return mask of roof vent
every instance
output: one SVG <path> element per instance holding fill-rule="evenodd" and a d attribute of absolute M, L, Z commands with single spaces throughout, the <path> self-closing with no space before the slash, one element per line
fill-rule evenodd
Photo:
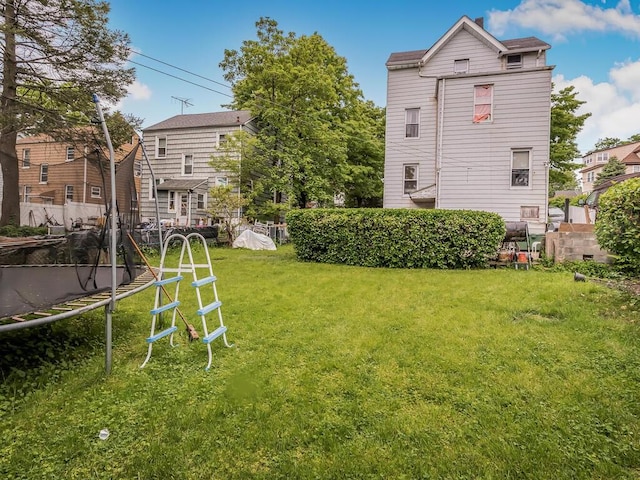
<path fill-rule="evenodd" d="M 477 25 L 484 29 L 484 17 L 476 17 L 474 21 Z"/>

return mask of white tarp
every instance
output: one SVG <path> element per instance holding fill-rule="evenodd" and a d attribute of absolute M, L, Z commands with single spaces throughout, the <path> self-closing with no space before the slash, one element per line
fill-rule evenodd
<path fill-rule="evenodd" d="M 233 243 L 233 248 L 245 248 L 253 250 L 276 250 L 276 246 L 272 239 L 267 235 L 256 233 L 250 230 L 245 230 L 237 237 Z"/>

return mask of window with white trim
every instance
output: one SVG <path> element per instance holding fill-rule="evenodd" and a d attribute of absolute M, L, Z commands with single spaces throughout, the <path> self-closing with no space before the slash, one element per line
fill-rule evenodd
<path fill-rule="evenodd" d="M 188 176 L 193 175 L 193 155 L 191 154 L 183 154 L 182 161 L 182 175 Z"/>
<path fill-rule="evenodd" d="M 507 55 L 506 58 L 506 68 L 509 69 L 521 68 L 522 66 L 522 54 L 515 54 L 511 55 Z"/>
<path fill-rule="evenodd" d="M 168 212 L 176 213 L 177 209 L 176 200 L 177 196 L 177 192 L 173 191 L 169 191 L 168 194 Z"/>
<path fill-rule="evenodd" d="M 167 153 L 167 138 L 165 137 L 156 137 L 156 158 L 165 158 Z"/>
<path fill-rule="evenodd" d="M 417 190 L 418 186 L 418 164 L 404 164 L 403 167 L 403 194 L 409 194 Z"/>
<path fill-rule="evenodd" d="M 219 133 L 218 136 L 218 146 L 222 146 L 227 141 L 226 134 Z"/>
<path fill-rule="evenodd" d="M 101 198 L 101 187 L 99 186 L 91 186 L 90 192 L 91 196 L 91 198 Z"/>
<path fill-rule="evenodd" d="M 531 150 L 512 150 L 511 171 L 511 187 L 530 187 L 531 179 Z"/>
<path fill-rule="evenodd" d="M 594 156 L 590 155 L 585 158 L 585 164 L 588 165 L 592 163 L 593 163 L 593 157 Z"/>
<path fill-rule="evenodd" d="M 197 196 L 197 209 L 200 210 L 205 210 L 206 208 L 207 201 L 206 196 L 206 194 L 202 193 L 198 193 Z"/>
<path fill-rule="evenodd" d="M 454 73 L 458 74 L 461 73 L 468 73 L 469 69 L 469 59 L 457 59 L 459 60 L 454 60 Z"/>
<path fill-rule="evenodd" d="M 48 164 L 44 163 L 46 164 L 41 164 L 40 169 L 40 183 L 47 183 L 48 181 Z"/>
<path fill-rule="evenodd" d="M 593 172 L 587 172 L 587 182 L 593 182 L 595 176 L 594 176 Z"/>
<path fill-rule="evenodd" d="M 609 161 L 609 153 L 607 152 L 600 152 L 596 154 L 596 163 L 605 163 Z"/>
<path fill-rule="evenodd" d="M 640 172 L 640 165 L 632 165 L 631 172 L 632 173 L 636 173 Z"/>
<path fill-rule="evenodd" d="M 405 138 L 419 138 L 420 109 L 419 108 L 410 108 L 405 110 Z"/>
<path fill-rule="evenodd" d="M 29 185 L 24 185 L 23 188 L 23 201 L 25 202 L 29 202 L 30 196 L 32 189 L 33 188 Z"/>
<path fill-rule="evenodd" d="M 75 154 L 75 150 L 73 146 L 67 146 L 66 149 L 66 161 L 73 161 L 74 159 Z"/>
<path fill-rule="evenodd" d="M 30 166 L 30 149 L 23 149 L 22 152 L 22 167 L 25 168 L 29 168 Z"/>
<path fill-rule="evenodd" d="M 68 201 L 73 201 L 73 196 L 74 190 L 73 185 L 66 185 L 65 188 L 65 200 Z"/>
<path fill-rule="evenodd" d="M 474 106 L 473 123 L 480 123 L 488 121 L 489 122 L 493 120 L 492 110 L 493 108 L 493 85 L 490 84 L 486 85 L 478 85 L 474 86 Z"/>
<path fill-rule="evenodd" d="M 226 177 L 216 177 L 216 186 L 218 187 L 223 186 L 227 186 L 228 184 L 228 178 Z"/>

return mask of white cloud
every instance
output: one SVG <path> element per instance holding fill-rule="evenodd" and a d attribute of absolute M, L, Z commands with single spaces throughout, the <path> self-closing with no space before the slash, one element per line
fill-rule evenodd
<path fill-rule="evenodd" d="M 510 26 L 523 27 L 540 31 L 556 40 L 563 40 L 569 34 L 587 31 L 604 32 L 614 31 L 635 38 L 640 38 L 640 15 L 633 14 L 629 0 L 620 0 L 615 7 L 604 7 L 585 4 L 579 0 L 523 0 L 516 8 L 503 11 L 491 10 L 488 15 L 488 29 L 495 35 L 500 36 L 504 34 Z"/>
<path fill-rule="evenodd" d="M 146 85 L 136 80 L 127 88 L 128 94 L 128 98 L 132 100 L 146 100 L 150 99 L 152 94 L 151 89 Z"/>
<path fill-rule="evenodd" d="M 593 148 L 598 139 L 609 137 L 619 138 L 623 140 L 635 134 L 640 133 L 640 125 L 637 120 L 640 116 L 640 60 L 613 67 L 609 72 L 609 82 L 594 83 L 592 79 L 583 75 L 570 80 L 561 75 L 554 76 L 553 80 L 557 92 L 568 85 L 573 85 L 578 93 L 577 98 L 586 102 L 576 113 L 590 112 L 591 116 L 586 121 L 583 129 L 578 136 L 577 140 L 580 151 L 584 153 Z"/>

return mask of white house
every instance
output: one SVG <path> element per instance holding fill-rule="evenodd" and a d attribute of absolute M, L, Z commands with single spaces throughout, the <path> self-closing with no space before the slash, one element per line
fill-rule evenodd
<path fill-rule="evenodd" d="M 386 64 L 388 71 L 384 189 L 384 208 L 428 208 L 484 210 L 498 213 L 507 221 L 528 221 L 532 231 L 544 231 L 547 218 L 551 81 L 552 67 L 546 65 L 546 53 L 550 45 L 534 37 L 500 41 L 483 29 L 482 19 L 472 20 L 464 15 L 429 49 L 391 54 Z"/>
<path fill-rule="evenodd" d="M 254 133 L 255 129 L 250 112 L 242 110 L 211 113 L 178 115 L 143 129 L 143 139 L 154 174 L 157 187 L 160 219 L 179 225 L 191 226 L 212 224 L 212 217 L 207 213 L 208 201 L 208 192 L 212 186 L 227 184 L 227 173 L 215 171 L 208 163 L 228 134 L 240 130 Z M 151 172 L 143 161 L 141 208 L 140 214 L 142 220 L 155 220 L 156 216 Z"/>

